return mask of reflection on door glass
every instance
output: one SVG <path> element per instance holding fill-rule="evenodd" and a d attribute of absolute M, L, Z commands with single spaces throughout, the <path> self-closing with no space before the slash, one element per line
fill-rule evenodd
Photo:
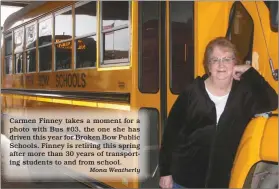
<path fill-rule="evenodd" d="M 159 33 L 160 35 L 159 24 L 160 19 L 159 12 L 159 2 L 145 1 L 147 2 L 140 2 L 140 12 L 141 26 L 139 32 L 140 36 L 139 39 L 141 39 L 140 44 L 141 44 L 140 49 L 141 55 L 139 64 L 141 65 L 140 76 L 140 84 L 139 88 L 141 92 L 150 93 L 156 93 L 159 89 Z"/>
<path fill-rule="evenodd" d="M 235 44 L 240 56 L 241 61 L 252 61 L 252 50 L 251 46 L 253 39 L 253 34 L 254 26 L 252 18 L 244 7 L 239 1 L 235 5 L 235 13 L 231 29 L 231 36 L 230 36 L 232 43 L 234 43 Z"/>
<path fill-rule="evenodd" d="M 193 2 L 189 1 L 174 1 L 170 3 L 170 9 L 171 31 L 171 74 L 170 81 L 171 85 L 170 88 L 173 94 L 179 94 L 185 87 L 193 81 L 194 77 L 194 32 L 193 34 L 194 28 L 194 16 L 193 11 L 194 9 Z"/>

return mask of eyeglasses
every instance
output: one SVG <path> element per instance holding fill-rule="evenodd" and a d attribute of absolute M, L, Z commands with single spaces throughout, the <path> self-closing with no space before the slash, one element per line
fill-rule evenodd
<path fill-rule="evenodd" d="M 221 62 L 220 61 L 225 64 L 229 64 L 232 63 L 233 60 L 235 60 L 235 57 L 225 57 L 221 58 L 213 58 L 208 61 L 212 64 L 216 64 Z"/>

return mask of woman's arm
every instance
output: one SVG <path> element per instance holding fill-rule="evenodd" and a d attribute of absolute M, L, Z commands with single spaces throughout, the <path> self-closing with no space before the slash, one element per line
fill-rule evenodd
<path fill-rule="evenodd" d="M 187 92 L 182 92 L 178 97 L 173 105 L 169 115 L 168 118 L 166 127 L 165 127 L 160 150 L 159 160 L 160 176 L 164 176 L 171 175 L 170 169 L 171 163 L 172 149 L 173 151 L 174 146 L 176 143 L 179 133 L 180 130 L 183 124 L 185 116 L 186 116 L 186 108 L 188 100 L 187 99 Z"/>
<path fill-rule="evenodd" d="M 240 82 L 244 84 L 248 88 L 251 93 L 252 102 L 251 111 L 253 115 L 266 112 L 272 111 L 277 109 L 278 107 L 278 96 L 276 92 L 262 76 L 252 67 L 248 65 L 242 65 L 240 66 L 235 66 L 234 72 L 236 73 L 240 73 Z"/>

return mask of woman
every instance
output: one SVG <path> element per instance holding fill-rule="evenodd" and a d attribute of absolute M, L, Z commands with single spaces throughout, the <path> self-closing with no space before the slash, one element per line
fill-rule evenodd
<path fill-rule="evenodd" d="M 192 84 L 187 87 L 179 96 L 173 106 L 169 115 L 167 125 L 164 132 L 160 154 L 160 172 L 161 176 L 159 184 L 161 188 L 177 188 L 181 187 L 196 188 L 217 188 L 215 187 L 229 188 L 230 173 L 239 142 L 244 131 L 251 118 L 256 114 L 275 110 L 278 106 L 278 98 L 277 94 L 274 90 L 254 68 L 249 65 L 242 65 L 238 57 L 235 46 L 228 40 L 220 37 L 213 40 L 209 43 L 205 51 L 204 62 L 205 69 L 207 73 L 202 77 L 197 77 Z"/>

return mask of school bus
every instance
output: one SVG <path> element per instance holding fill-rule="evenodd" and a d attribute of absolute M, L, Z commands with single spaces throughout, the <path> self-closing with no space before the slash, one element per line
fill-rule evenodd
<path fill-rule="evenodd" d="M 241 59 L 259 71 L 276 91 L 278 83 L 278 19 L 278 2 L 250 1 L 207 2 L 179 1 L 154 2 L 144 1 L 118 1 L 64 2 L 35 2 L 12 15 L 7 19 L 4 25 L 4 44 L 2 50 L 2 114 L 6 116 L 11 108 L 22 109 L 43 108 L 47 107 L 107 109 L 118 111 L 129 111 L 148 112 L 150 125 L 150 136 L 149 145 L 154 147 L 149 152 L 150 161 L 149 168 L 150 177 L 145 181 L 121 179 L 116 182 L 101 180 L 83 181 L 80 176 L 78 180 L 91 186 L 96 185 L 101 187 L 128 188 L 158 187 L 159 176 L 158 169 L 158 153 L 161 138 L 169 111 L 178 95 L 195 77 L 204 73 L 204 69 L 202 64 L 205 47 L 210 40 L 218 36 L 225 36 L 232 40 L 240 52 Z M 231 173 L 230 188 L 255 187 L 276 188 L 278 169 L 278 111 L 257 116 L 249 123 L 241 140 Z M 81 170 L 74 170 L 81 173 Z"/>

